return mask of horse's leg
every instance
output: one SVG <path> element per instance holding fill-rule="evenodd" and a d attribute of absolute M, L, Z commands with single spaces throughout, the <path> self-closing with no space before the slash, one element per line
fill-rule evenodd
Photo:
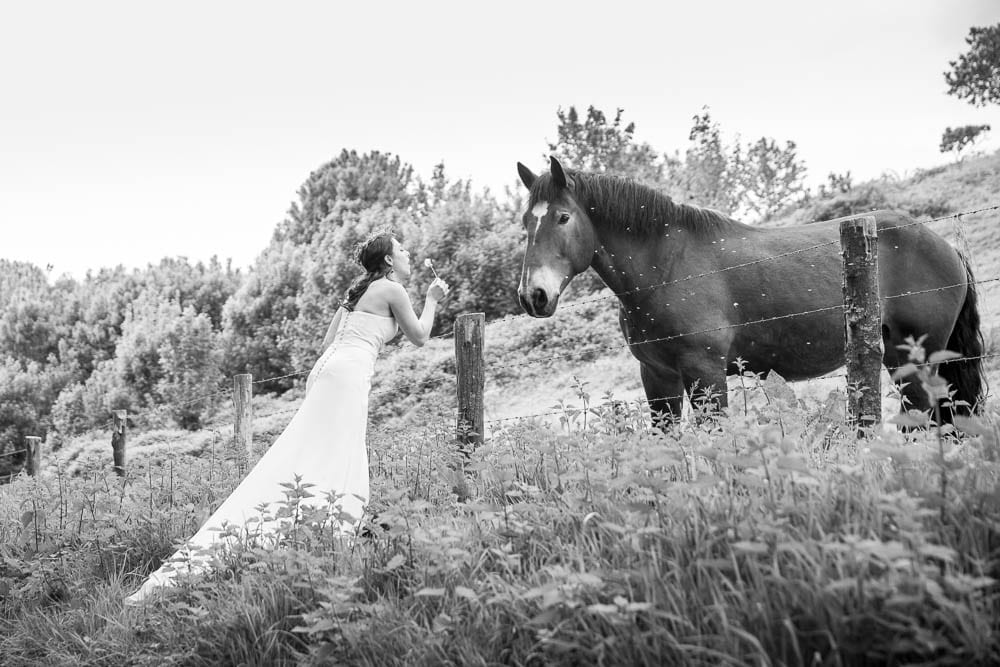
<path fill-rule="evenodd" d="M 640 374 L 651 412 L 654 426 L 663 429 L 678 422 L 682 414 L 683 398 L 684 387 L 680 373 L 671 369 L 661 368 L 654 368 L 647 364 L 640 362 Z"/>
<path fill-rule="evenodd" d="M 712 413 L 718 412 L 728 406 L 727 384 L 725 370 L 720 360 L 711 358 L 706 358 L 683 368 L 684 384 L 692 403 L 692 407 L 703 406 L 707 412 Z"/>
<path fill-rule="evenodd" d="M 911 409 L 923 411 L 930 409 L 930 405 L 926 394 L 916 376 L 908 376 L 894 381 L 900 392 L 902 398 L 901 407 L 902 414 Z M 888 326 L 882 325 L 883 341 L 883 362 L 890 376 L 900 367 L 908 362 L 907 353 L 896 346 L 904 343 L 905 337 L 900 333 L 891 331 Z"/>

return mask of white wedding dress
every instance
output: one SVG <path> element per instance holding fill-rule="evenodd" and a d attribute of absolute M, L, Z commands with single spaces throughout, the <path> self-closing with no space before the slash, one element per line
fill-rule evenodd
<path fill-rule="evenodd" d="M 328 491 L 340 494 L 337 506 L 354 521 L 342 521 L 341 530 L 354 531 L 369 496 L 369 477 L 366 435 L 369 394 L 375 361 L 385 342 L 396 336 L 398 329 L 394 318 L 356 311 L 344 310 L 334 339 L 308 375 L 306 395 L 290 423 L 245 478 L 185 545 L 164 562 L 126 602 L 134 604 L 146 599 L 159 587 L 172 585 L 177 574 L 200 574 L 209 568 L 215 547 L 225 540 L 252 536 L 257 542 L 267 544 L 284 519 L 262 520 L 261 505 L 267 505 L 266 513 L 272 517 L 286 503 L 283 484 L 292 483 L 297 474 L 302 482 L 314 484 L 307 490 L 314 496 L 305 503 L 323 505 Z M 229 526 L 224 537 L 221 533 L 224 525 Z M 239 533 L 238 537 L 229 537 L 231 532 Z"/>

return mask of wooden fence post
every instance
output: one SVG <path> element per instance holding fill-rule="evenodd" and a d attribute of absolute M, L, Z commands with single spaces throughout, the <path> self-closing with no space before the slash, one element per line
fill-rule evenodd
<path fill-rule="evenodd" d="M 236 454 L 239 458 L 241 469 L 248 463 L 252 448 L 253 430 L 252 392 L 252 374 L 236 374 L 234 378 L 234 387 L 233 398 L 235 413 L 234 430 Z"/>
<path fill-rule="evenodd" d="M 124 476 L 126 463 L 127 419 L 127 410 L 116 410 L 112 412 L 113 422 L 113 427 L 111 444 L 113 451 L 113 468 L 118 476 Z"/>
<path fill-rule="evenodd" d="M 485 380 L 484 357 L 484 343 L 485 317 L 484 313 L 460 314 L 456 319 L 454 332 L 456 363 L 458 401 L 457 437 L 459 441 L 466 445 L 470 444 L 474 447 L 482 443 L 485 426 L 484 419 L 484 388 Z"/>
<path fill-rule="evenodd" d="M 866 431 L 881 420 L 881 393 L 880 380 L 883 354 L 877 249 L 877 227 L 873 216 L 864 216 L 840 221 L 840 234 L 844 271 L 843 287 L 846 334 L 845 358 L 847 369 L 849 423 L 856 428 L 858 437 L 863 437 Z"/>
<path fill-rule="evenodd" d="M 25 465 L 27 473 L 31 476 L 36 476 L 40 474 L 42 463 L 41 456 L 42 438 L 37 436 L 25 436 L 26 446 L 26 456 Z"/>

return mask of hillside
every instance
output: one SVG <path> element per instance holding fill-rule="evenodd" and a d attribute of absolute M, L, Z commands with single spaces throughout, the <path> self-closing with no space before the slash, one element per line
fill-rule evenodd
<path fill-rule="evenodd" d="M 990 155 L 970 157 L 961 162 L 923 170 L 919 169 L 905 177 L 887 175 L 880 179 L 856 185 L 850 191 L 825 200 L 814 201 L 772 222 L 776 226 L 803 224 L 876 209 L 895 209 L 904 211 L 919 220 L 930 220 L 964 212 L 1000 205 L 1000 151 Z M 975 275 L 982 283 L 983 304 L 981 310 L 986 333 L 1000 326 L 1000 281 L 990 280 L 1000 276 L 1000 209 L 976 214 L 931 223 L 931 227 L 971 257 Z"/>

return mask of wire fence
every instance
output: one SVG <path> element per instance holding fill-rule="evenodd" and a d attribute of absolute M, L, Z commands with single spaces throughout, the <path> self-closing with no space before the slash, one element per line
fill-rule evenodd
<path fill-rule="evenodd" d="M 536 413 L 522 414 L 485 420 L 489 425 L 522 420 L 527 420 L 565 414 L 569 411 L 581 409 L 571 406 L 567 406 Z M 644 397 L 637 397 L 629 399 L 615 399 L 590 407 L 591 410 L 598 410 L 602 408 L 607 408 L 624 403 L 633 403 L 646 404 L 658 401 L 683 400 L 690 397 L 687 393 L 650 398 Z M 987 353 L 987 354 L 957 357 L 941 361 L 940 365 L 971 361 L 1000 359 L 1000 353 Z M 830 380 L 845 379 L 848 375 L 844 372 L 834 372 L 822 376 L 796 382 L 794 384 L 817 382 L 825 382 Z"/>
<path fill-rule="evenodd" d="M 667 342 L 683 338 L 840 310 L 844 309 L 843 302 L 826 306 L 685 332 L 679 332 L 639 341 L 629 340 L 617 345 L 598 345 L 511 363 L 491 363 L 485 369 L 495 372 L 601 353 L 614 352 L 643 345 Z M 839 238 L 728 266 L 619 292 L 611 292 L 585 298 L 563 305 L 565 309 L 582 307 L 661 288 L 687 283 L 717 275 L 766 263 L 839 244 Z M 220 385 L 219 390 L 181 400 L 144 414 L 152 416 L 203 402 L 212 403 L 234 395 L 232 387 L 225 388 Z M 402 383 L 382 387 L 370 393 L 372 397 L 424 390 L 455 379 L 453 374 L 414 383 Z M 962 223 L 964 217 L 999 210 L 1000 204 L 996 204 L 926 220 L 907 223 L 891 228 L 897 230 L 917 225 L 924 225 L 953 219 Z M 923 290 L 913 290 L 883 297 L 884 301 L 963 287 L 965 282 Z M 289 379 L 297 379 L 310 373 L 312 369 L 302 369 L 276 376 L 252 380 L 253 386 Z M 526 312 L 497 318 L 486 323 L 488 331 L 511 322 L 526 319 L 538 322 Z M 559 409 L 486 421 L 490 424 L 562 414 L 565 410 Z M 207 424 L 196 431 L 216 431 L 220 428 L 231 426 L 230 419 L 214 424 Z M 298 406 L 262 415 L 255 415 L 255 419 L 263 419 L 295 412 Z M 1000 354 L 985 354 L 980 356 L 956 359 L 949 362 L 992 359 Z M 1000 275 L 976 280 L 977 286 L 1000 281 Z M 436 340 L 446 340 L 454 337 L 454 330 L 430 337 Z M 634 399 L 646 403 L 651 401 L 682 399 L 684 395 L 650 399 Z M 27 452 L 26 448 L 0 454 L 3 458 Z M 107 429 L 112 426 L 114 420 L 110 419 L 97 428 Z M 824 376 L 819 380 L 844 376 L 836 374 Z M 965 243 L 966 256 L 971 259 L 966 238 Z M 959 233 L 960 240 L 965 238 L 963 233 Z"/>
<path fill-rule="evenodd" d="M 844 311 L 844 303 L 840 303 L 811 309 L 740 322 L 727 324 L 686 332 L 682 332 L 654 338 L 637 341 L 627 341 L 619 345 L 604 345 L 580 349 L 569 352 L 507 364 L 488 366 L 492 370 L 502 370 L 582 356 L 592 355 L 599 352 L 615 351 L 655 343 L 668 342 L 688 337 L 761 324 L 833 311 Z M 966 282 L 924 290 L 913 290 L 893 295 L 882 297 L 883 300 L 896 299 L 966 286 Z M 977 285 L 992 282 L 1000 281 L 1000 275 L 983 280 L 977 280 Z"/>
<path fill-rule="evenodd" d="M 799 254 L 839 244 L 838 238 L 769 256 L 717 269 L 618 292 L 611 291 L 610 293 L 585 298 L 562 306 L 562 308 L 577 308 L 614 298 L 620 298 L 648 291 L 679 284 L 761 264 Z M 896 226 L 892 230 L 899 230 L 918 225 L 926 225 L 953 219 L 963 223 L 962 217 L 1000 210 L 1000 204 L 988 206 L 921 221 L 914 221 Z M 487 326 L 533 317 L 526 313 L 513 314 L 487 322 Z M 840 220 L 860 217 L 865 214 L 858 214 L 824 222 L 836 222 Z"/>
<path fill-rule="evenodd" d="M 603 352 L 612 351 L 710 333 L 843 309 L 843 303 L 694 331 L 677 333 L 660 337 L 638 341 L 626 341 L 623 345 L 597 346 L 525 361 L 487 366 L 489 370 L 510 369 Z M 620 292 L 613 292 L 579 300 L 562 307 L 573 308 L 669 286 L 680 284 L 740 269 L 839 244 L 838 238 L 742 263 Z M 895 230 L 954 219 L 960 221 L 964 217 L 992 211 L 1000 210 L 1000 203 L 922 221 L 914 221 L 891 228 Z M 372 392 L 373 396 L 396 393 L 402 390 L 422 389 L 439 384 L 451 378 L 437 378 L 417 383 L 383 388 Z M 898 294 L 882 297 L 884 301 L 962 287 L 967 283 L 962 283 L 924 290 L 911 290 Z M 253 384 L 257 385 L 307 375 L 312 369 L 304 369 L 277 376 L 253 380 Z M 231 395 L 231 388 L 190 399 L 177 404 L 182 407 L 199 401 Z M 538 320 L 525 313 L 499 318 L 486 323 L 487 327 L 522 319 Z M 999 276 L 976 280 L 977 286 L 1000 280 Z M 450 331 L 430 338 L 437 339 L 449 339 L 455 335 Z M 859 217 L 861 214 L 846 218 Z"/>

